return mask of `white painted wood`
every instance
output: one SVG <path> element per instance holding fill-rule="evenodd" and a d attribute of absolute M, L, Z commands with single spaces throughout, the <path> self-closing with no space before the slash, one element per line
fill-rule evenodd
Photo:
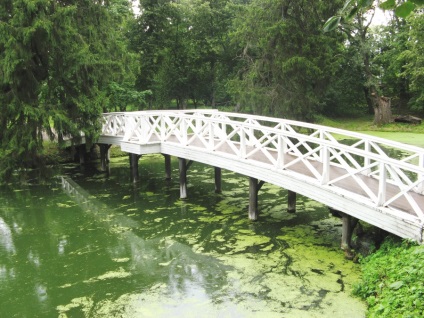
<path fill-rule="evenodd" d="M 161 144 L 159 143 L 153 143 L 141 145 L 139 144 L 127 142 L 122 142 L 121 145 L 121 150 L 125 152 L 136 154 L 140 155 L 149 154 L 161 153 Z"/>
<path fill-rule="evenodd" d="M 110 136 L 102 135 L 98 137 L 97 143 L 102 144 L 119 145 L 120 145 L 123 139 L 123 137 L 115 136 Z"/>
<path fill-rule="evenodd" d="M 424 221 L 423 191 L 424 177 L 424 149 L 366 135 L 318 125 L 276 118 L 234 113 L 219 112 L 214 110 L 189 110 L 185 111 L 151 111 L 104 114 L 101 134 L 99 143 L 120 144 L 123 151 L 137 154 L 162 153 L 217 166 L 284 187 L 312 198 L 336 209 L 380 227 L 403 237 L 410 237 L 422 242 L 422 232 Z M 402 158 L 391 157 L 388 148 L 407 154 Z M 342 143 L 342 139 L 353 139 L 353 144 L 349 145 Z"/>
<path fill-rule="evenodd" d="M 377 201 L 376 203 L 378 207 L 383 206 L 385 205 L 386 199 L 386 189 L 387 171 L 384 163 L 380 163 L 379 168 L 380 169 L 379 176 L 379 185 L 378 190 Z"/>
<path fill-rule="evenodd" d="M 423 194 L 424 196 L 424 173 L 422 173 L 421 176 L 418 176 L 418 180 L 423 180 L 421 181 L 422 182 L 418 181 L 417 192 Z M 419 157 L 419 166 L 423 168 L 424 168 L 424 154 L 420 154 Z"/>

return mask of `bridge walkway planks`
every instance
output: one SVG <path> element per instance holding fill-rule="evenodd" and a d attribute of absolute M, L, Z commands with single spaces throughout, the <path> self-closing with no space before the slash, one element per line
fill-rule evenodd
<path fill-rule="evenodd" d="M 366 193 L 353 177 L 349 176 L 334 183 L 334 186 L 356 194 L 362 196 L 366 199 L 367 195 Z M 419 217 L 403 195 L 391 203 L 391 207 L 408 214 L 414 218 Z M 181 147 L 202 149 L 208 151 L 206 146 L 200 139 L 196 138 L 192 139 L 190 143 L 186 146 L 181 145 L 176 136 L 172 136 L 167 139 L 166 143 L 171 143 Z M 379 188 L 379 180 L 375 178 L 364 175 L 356 175 L 377 197 Z M 313 178 L 313 174 L 303 162 L 299 161 L 288 167 L 288 171 L 300 174 L 304 176 Z M 247 160 L 255 161 L 258 163 L 268 165 L 272 168 L 272 163 L 266 155 L 259 150 Z M 347 170 L 339 167 L 330 166 L 329 176 L 331 180 L 347 174 Z M 236 156 L 235 152 L 228 144 L 224 143 L 219 147 L 215 149 L 215 152 L 219 152 L 228 156 Z M 387 183 L 386 192 L 387 199 L 395 196 L 399 191 L 399 187 Z M 413 192 L 409 192 L 415 199 L 419 206 L 424 206 L 424 196 Z M 321 162 L 309 160 L 310 164 L 319 172 L 322 173 L 323 167 Z M 295 155 L 285 154 L 283 159 L 286 164 L 297 159 Z M 154 136 L 147 142 L 150 144 L 160 143 L 160 141 Z M 277 161 L 277 151 L 268 150 L 273 156 Z M 248 147 L 247 153 L 255 149 L 252 147 Z M 217 146 L 221 141 L 216 140 L 215 145 Z"/>

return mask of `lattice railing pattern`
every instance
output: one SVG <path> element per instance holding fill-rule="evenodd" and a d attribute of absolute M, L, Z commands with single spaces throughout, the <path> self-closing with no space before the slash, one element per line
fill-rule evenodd
<path fill-rule="evenodd" d="M 416 196 L 424 195 L 424 149 L 362 134 L 324 126 L 282 119 L 244 114 L 220 112 L 212 110 L 191 110 L 187 111 L 151 111 L 104 114 L 102 134 L 122 137 L 125 142 L 144 144 L 155 142 L 177 143 L 185 147 L 200 147 L 209 152 L 221 152 L 227 156 L 232 156 L 242 160 L 251 160 L 260 165 L 266 165 L 276 169 L 291 170 L 302 166 L 302 173 L 317 182 L 322 186 L 343 187 L 343 182 L 354 183 L 367 198 L 377 206 L 389 207 L 397 200 L 404 197 L 418 218 L 424 221 L 424 208 L 417 203 Z"/>

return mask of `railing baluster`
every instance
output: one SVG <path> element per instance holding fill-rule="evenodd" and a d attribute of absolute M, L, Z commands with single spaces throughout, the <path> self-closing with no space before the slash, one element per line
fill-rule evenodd
<path fill-rule="evenodd" d="M 211 120 L 209 123 L 209 146 L 208 150 L 210 151 L 214 151 L 215 144 L 214 135 L 214 129 L 215 124 L 214 121 Z"/>
<path fill-rule="evenodd" d="M 378 207 L 379 207 L 383 206 L 386 201 L 386 189 L 387 177 L 387 173 L 386 168 L 384 163 L 380 163 L 379 168 L 379 181 L 378 188 L 377 201 L 376 203 Z"/>
<path fill-rule="evenodd" d="M 241 125 L 237 128 L 239 129 L 240 139 L 240 149 L 239 156 L 243 159 L 247 158 L 246 157 L 246 133 L 243 126 Z"/>
<path fill-rule="evenodd" d="M 321 156 L 323 168 L 322 173 L 321 185 L 325 185 L 329 182 L 330 174 L 330 155 L 328 146 L 323 146 L 321 150 Z"/>
<path fill-rule="evenodd" d="M 319 131 L 319 139 L 322 141 L 324 141 L 325 137 L 324 139 L 325 134 L 324 136 L 324 132 L 321 128 Z M 325 155 L 323 150 L 325 149 L 323 148 L 322 147 L 319 153 L 319 157 L 320 156 L 322 162 L 324 163 L 324 155 Z"/>
<path fill-rule="evenodd" d="M 226 138 L 225 137 L 227 134 L 227 124 L 223 123 L 221 125 L 221 130 L 220 139 Z"/>
<path fill-rule="evenodd" d="M 123 139 L 125 141 L 129 141 L 133 134 L 135 127 L 135 121 L 134 117 L 130 116 L 126 116 L 124 120 L 126 129 L 125 128 L 125 133 Z"/>
<path fill-rule="evenodd" d="M 200 114 L 197 114 L 195 121 L 195 126 L 196 128 L 195 135 L 199 135 L 201 131 L 202 127 L 202 118 L 200 118 Z"/>
<path fill-rule="evenodd" d="M 282 168 L 284 166 L 285 162 L 285 155 L 287 151 L 287 144 L 285 140 L 285 137 L 281 134 L 279 134 L 278 137 L 278 147 L 277 152 L 278 150 L 277 157 L 277 166 L 278 168 Z"/>
<path fill-rule="evenodd" d="M 370 153 L 371 149 L 370 141 L 366 140 L 364 142 L 364 149 L 367 154 Z M 365 156 L 364 159 L 364 167 L 365 167 L 370 165 L 371 161 L 369 156 Z M 371 173 L 371 169 L 366 169 L 364 170 L 363 170 L 362 174 L 367 175 L 369 175 Z"/>
<path fill-rule="evenodd" d="M 166 131 L 166 126 L 165 117 L 164 115 L 160 115 L 160 135 L 161 141 L 165 141 Z"/>
<path fill-rule="evenodd" d="M 424 180 L 417 186 L 418 189 L 418 193 L 420 193 L 424 195 Z M 419 155 L 419 167 L 424 168 L 424 153 Z M 424 172 L 422 173 L 417 175 L 417 180 L 424 179 Z"/>
<path fill-rule="evenodd" d="M 181 117 L 180 128 L 180 132 L 183 145 L 186 146 L 187 144 L 187 139 L 188 141 L 187 134 L 188 134 L 187 129 L 187 125 L 185 117 Z"/>

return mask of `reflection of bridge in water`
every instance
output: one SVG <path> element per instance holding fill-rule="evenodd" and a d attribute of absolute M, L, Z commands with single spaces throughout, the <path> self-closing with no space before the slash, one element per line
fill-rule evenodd
<path fill-rule="evenodd" d="M 204 289 L 206 283 L 209 291 L 215 291 L 216 275 L 225 280 L 227 267 L 223 265 L 213 257 L 196 253 L 188 246 L 168 237 L 145 239 L 135 234 L 131 229 L 138 229 L 141 225 L 130 217 L 120 214 L 110 213 L 108 208 L 97 200 L 70 178 L 62 176 L 60 178 L 63 191 L 101 225 L 108 231 L 119 237 L 120 244 L 116 251 L 110 246 L 111 258 L 120 258 L 120 254 L 124 252 L 123 256 L 129 258 L 131 271 L 149 278 L 151 282 L 158 283 L 154 278 L 158 278 L 161 282 L 164 277 L 168 277 L 167 286 L 174 292 L 182 291 L 188 288 Z"/>
<path fill-rule="evenodd" d="M 342 246 L 349 245 L 352 231 L 357 218 L 399 236 L 423 243 L 424 205 L 424 149 L 366 135 L 323 126 L 281 119 L 208 110 L 192 110 L 188 111 L 149 111 L 103 114 L 103 124 L 99 141 L 102 157 L 102 165 L 106 164 L 109 146 L 114 144 L 129 153 L 134 180 L 138 175 L 138 160 L 142 154 L 159 153 L 164 154 L 166 175 L 170 177 L 170 155 L 179 157 L 180 179 L 180 197 L 187 198 L 186 173 L 193 160 L 214 166 L 216 191 L 220 191 L 221 167 L 250 177 L 249 200 L 249 218 L 254 219 L 258 218 L 257 195 L 263 183 L 268 182 L 289 190 L 289 210 L 293 210 L 295 205 L 295 194 L 299 193 L 322 203 L 341 213 L 343 221 Z"/>

